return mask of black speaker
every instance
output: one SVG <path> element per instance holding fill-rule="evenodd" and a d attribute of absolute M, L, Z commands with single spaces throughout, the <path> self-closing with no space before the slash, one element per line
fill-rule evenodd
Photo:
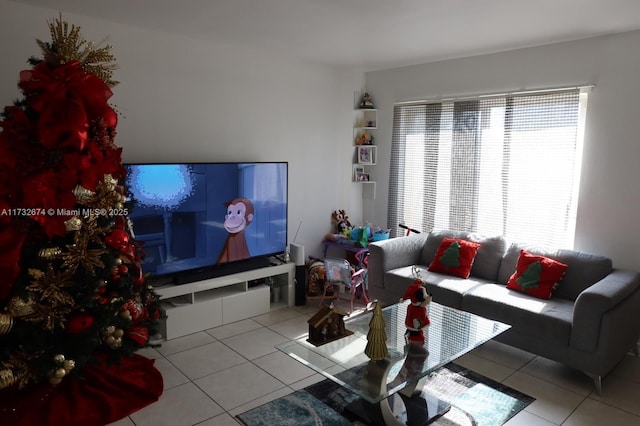
<path fill-rule="evenodd" d="M 296 266 L 295 271 L 295 306 L 306 305 L 306 268 L 303 264 L 302 266 Z"/>
<path fill-rule="evenodd" d="M 306 272 L 304 250 L 304 246 L 296 243 L 289 243 L 291 259 L 296 264 L 295 275 L 295 305 L 298 306 L 306 304 Z"/>

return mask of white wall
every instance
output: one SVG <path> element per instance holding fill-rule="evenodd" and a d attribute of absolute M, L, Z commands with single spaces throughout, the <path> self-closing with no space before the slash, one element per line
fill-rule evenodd
<path fill-rule="evenodd" d="M 393 103 L 398 101 L 579 85 L 588 83 L 596 85 L 589 99 L 575 243 L 575 248 L 612 257 L 616 267 L 625 267 L 638 270 L 640 266 L 640 58 L 636 51 L 640 41 L 640 31 L 623 34 L 441 62 L 366 73 L 366 87 L 373 97 L 379 110 L 378 148 L 379 164 L 389 164 L 392 127 Z M 377 166 L 373 172 L 378 188 L 378 195 L 373 208 L 373 219 L 377 223 L 387 223 L 388 167 Z"/>
<path fill-rule="evenodd" d="M 377 199 L 361 202 L 361 185 L 351 183 L 353 92 L 362 86 L 362 75 L 358 70 L 338 69 L 225 44 L 208 43 L 119 25 L 64 13 L 64 19 L 81 26 L 86 39 L 98 41 L 108 35 L 120 67 L 114 77 L 122 83 L 114 88 L 113 103 L 122 114 L 116 143 L 124 148 L 124 161 L 255 161 L 284 160 L 290 162 L 289 233 L 292 239 L 300 221 L 304 222 L 297 241 L 303 243 L 308 254 L 320 254 L 320 240 L 330 229 L 330 211 L 345 207 L 355 225 L 366 219 L 384 227 L 387 217 L 388 169 L 393 101 L 552 87 L 590 83 L 597 85 L 590 96 L 575 248 L 611 256 L 617 266 L 640 269 L 640 227 L 637 220 L 640 209 L 640 117 L 640 56 L 635 54 L 640 41 L 640 31 L 625 34 L 389 70 L 366 73 L 366 85 L 378 107 L 378 165 L 371 170 L 377 185 Z M 35 8 L 0 0 L 0 105 L 9 104 L 20 95 L 16 86 L 19 70 L 28 68 L 27 57 L 41 55 L 34 39 L 50 40 L 46 22 L 57 17 L 59 11 Z"/>
<path fill-rule="evenodd" d="M 355 224 L 360 222 L 362 213 L 361 186 L 351 183 L 353 92 L 361 89 L 364 74 L 357 70 L 339 69 L 240 47 L 204 42 L 157 32 L 151 32 L 61 12 L 65 20 L 80 26 L 86 39 L 98 42 L 108 35 L 119 66 L 114 78 L 121 82 L 114 90 L 112 103 L 121 114 L 116 143 L 123 148 L 124 162 L 219 161 L 289 161 L 289 235 L 292 240 L 300 222 L 304 221 L 297 242 L 304 244 L 307 254 L 321 255 L 320 243 L 325 234 L 331 230 L 330 214 L 333 209 L 346 208 Z M 16 84 L 20 70 L 28 68 L 26 61 L 30 56 L 42 57 L 34 39 L 50 40 L 47 22 L 58 17 L 58 11 L 30 7 L 0 0 L 0 53 L 2 60 L 0 71 L 0 105 L 5 105 L 20 97 Z"/>

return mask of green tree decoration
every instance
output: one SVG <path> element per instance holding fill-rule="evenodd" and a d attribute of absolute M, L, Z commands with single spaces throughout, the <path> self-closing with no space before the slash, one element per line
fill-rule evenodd
<path fill-rule="evenodd" d="M 538 288 L 538 284 L 540 280 L 540 276 L 542 269 L 542 265 L 540 261 L 532 262 L 528 267 L 516 281 L 520 285 L 522 289 L 533 288 Z"/>
<path fill-rule="evenodd" d="M 447 271 L 451 267 L 459 267 L 460 265 L 459 261 L 460 257 L 460 246 L 459 242 L 455 241 L 450 244 L 450 245 L 445 251 L 440 258 L 439 261 L 447 267 Z"/>
<path fill-rule="evenodd" d="M 377 302 L 373 312 L 372 318 L 369 324 L 370 329 L 367 335 L 367 344 L 364 352 L 371 360 L 384 360 L 388 355 L 388 349 L 386 345 L 386 341 L 387 339 L 385 329 L 385 322 L 382 313 L 381 303 Z"/>

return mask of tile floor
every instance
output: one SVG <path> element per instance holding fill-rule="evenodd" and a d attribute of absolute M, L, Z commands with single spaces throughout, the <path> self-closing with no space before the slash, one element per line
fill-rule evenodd
<path fill-rule="evenodd" d="M 164 342 L 160 348 L 143 350 L 140 354 L 156 360 L 156 366 L 163 375 L 165 388 L 159 401 L 109 426 L 177 426 L 184 425 L 215 426 L 239 425 L 233 416 L 321 380 L 323 377 L 274 349 L 275 345 L 304 334 L 307 330 L 306 320 L 317 311 L 317 306 L 308 304 L 304 306 L 277 309 L 267 314 Z M 619 426 L 640 425 L 640 359 L 629 354 L 611 374 L 603 380 L 603 396 L 596 395 L 591 380 L 582 374 L 550 361 L 496 342 L 489 342 L 457 360 L 459 364 L 535 397 L 536 401 L 508 422 L 506 426 L 602 426 Z"/>

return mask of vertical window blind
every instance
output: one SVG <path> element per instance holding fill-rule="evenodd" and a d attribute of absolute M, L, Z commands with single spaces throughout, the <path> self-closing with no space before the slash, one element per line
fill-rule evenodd
<path fill-rule="evenodd" d="M 434 229 L 454 229 L 492 235 L 500 234 L 512 240 L 559 248 L 571 248 L 573 244 L 588 88 L 580 88 L 485 96 L 469 99 L 399 103 L 394 108 L 388 213 L 389 226 L 397 236 L 399 223 L 426 232 Z"/>

